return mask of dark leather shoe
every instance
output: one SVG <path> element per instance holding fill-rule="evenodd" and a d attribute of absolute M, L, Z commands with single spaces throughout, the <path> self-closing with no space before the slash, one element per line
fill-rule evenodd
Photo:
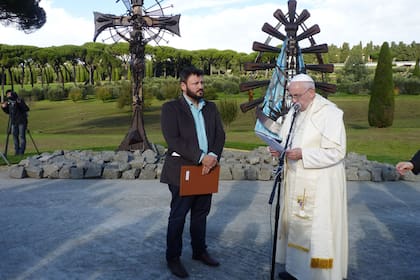
<path fill-rule="evenodd" d="M 168 260 L 167 263 L 168 267 L 172 273 L 173 274 L 178 277 L 181 278 L 187 278 L 189 275 L 185 268 L 178 257 L 174 259 Z"/>
<path fill-rule="evenodd" d="M 193 255 L 191 259 L 198 260 L 209 266 L 211 266 L 215 267 L 220 265 L 220 263 L 216 260 L 211 257 L 208 253 L 204 253 L 200 255 Z"/>
<path fill-rule="evenodd" d="M 296 280 L 298 279 L 292 276 L 292 275 L 285 271 L 279 273 L 279 278 L 283 280 Z"/>

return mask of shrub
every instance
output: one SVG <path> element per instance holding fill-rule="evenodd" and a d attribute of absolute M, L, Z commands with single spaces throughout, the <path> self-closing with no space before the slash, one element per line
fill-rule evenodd
<path fill-rule="evenodd" d="M 370 92 L 370 90 L 372 82 L 371 80 L 365 80 L 363 81 L 353 81 L 355 82 L 347 81 L 343 81 L 337 85 L 337 91 L 339 92 L 343 92 L 351 94 L 366 94 Z"/>
<path fill-rule="evenodd" d="M 217 98 L 217 93 L 216 89 L 211 86 L 205 86 L 204 89 L 204 98 L 208 100 L 216 100 Z"/>
<path fill-rule="evenodd" d="M 235 120 L 238 114 L 238 107 L 236 101 L 237 100 L 230 100 L 224 99 L 219 102 L 219 106 L 218 107 L 221 117 L 222 121 L 226 128 Z"/>
<path fill-rule="evenodd" d="M 225 81 L 223 89 L 223 92 L 227 94 L 238 94 L 239 92 L 239 84 L 234 82 L 235 81 Z"/>
<path fill-rule="evenodd" d="M 33 88 L 32 90 L 31 99 L 33 101 L 37 101 L 46 99 L 45 98 L 45 94 L 46 90 L 42 88 Z"/>
<path fill-rule="evenodd" d="M 66 99 L 68 95 L 67 91 L 57 87 L 58 88 L 49 88 L 47 92 L 47 99 L 51 101 L 59 101 L 64 100 Z"/>
<path fill-rule="evenodd" d="M 83 96 L 94 95 L 95 91 L 94 90 L 94 86 L 90 84 L 86 84 L 82 86 L 82 88 Z"/>
<path fill-rule="evenodd" d="M 32 91 L 28 90 L 30 91 L 23 89 L 25 88 L 21 88 L 21 89 L 16 90 L 16 92 L 19 96 L 21 98 L 27 101 L 32 100 Z"/>
<path fill-rule="evenodd" d="M 120 94 L 117 99 L 117 108 L 121 109 L 132 104 L 132 101 L 131 90 L 123 90 L 125 91 L 121 91 Z"/>
<path fill-rule="evenodd" d="M 172 80 L 164 81 L 162 84 L 161 90 L 163 95 L 165 98 L 166 99 L 173 99 L 177 98 L 180 94 L 181 90 L 180 88 L 179 81 L 178 81 L 174 79 L 170 79 Z"/>
<path fill-rule="evenodd" d="M 398 76 L 394 78 L 394 84 L 396 89 L 398 90 L 399 94 L 415 95 L 419 95 L 420 93 L 420 79 L 413 77 L 409 78 L 401 77 L 399 77 Z"/>
<path fill-rule="evenodd" d="M 96 98 L 101 100 L 104 102 L 108 101 L 113 99 L 112 88 L 113 87 L 101 86 L 95 88 L 95 94 Z"/>
<path fill-rule="evenodd" d="M 68 95 L 70 99 L 74 102 L 76 102 L 82 100 L 84 98 L 83 94 L 82 89 L 81 89 L 77 87 L 74 87 L 69 90 L 69 94 Z"/>

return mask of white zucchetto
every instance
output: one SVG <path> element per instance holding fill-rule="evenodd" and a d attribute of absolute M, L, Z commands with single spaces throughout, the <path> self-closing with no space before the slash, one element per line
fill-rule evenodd
<path fill-rule="evenodd" d="M 314 81 L 309 75 L 305 74 L 299 74 L 295 76 L 291 79 L 290 83 L 295 82 L 309 82 L 314 83 Z"/>

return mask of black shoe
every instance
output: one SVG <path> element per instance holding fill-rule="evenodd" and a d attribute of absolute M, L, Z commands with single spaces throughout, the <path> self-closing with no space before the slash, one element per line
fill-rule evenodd
<path fill-rule="evenodd" d="M 292 275 L 285 271 L 279 273 L 279 278 L 283 280 L 296 280 L 298 279 L 292 276 Z"/>
<path fill-rule="evenodd" d="M 167 263 L 168 267 L 172 273 L 173 274 L 178 277 L 181 278 L 187 278 L 189 275 L 185 268 L 181 262 L 179 258 L 174 258 L 176 259 L 167 260 Z"/>
<path fill-rule="evenodd" d="M 198 260 L 209 266 L 211 266 L 215 267 L 220 265 L 220 263 L 216 260 L 211 257 L 207 252 L 206 252 L 199 255 L 193 255 L 191 259 Z"/>

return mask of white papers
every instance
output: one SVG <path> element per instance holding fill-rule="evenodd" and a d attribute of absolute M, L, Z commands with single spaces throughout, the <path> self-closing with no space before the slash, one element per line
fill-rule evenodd
<path fill-rule="evenodd" d="M 266 134 L 259 131 L 255 131 L 256 135 L 259 137 L 268 145 L 273 149 L 279 152 L 282 152 L 284 148 L 280 141 L 279 140 L 274 138 L 269 135 Z"/>

